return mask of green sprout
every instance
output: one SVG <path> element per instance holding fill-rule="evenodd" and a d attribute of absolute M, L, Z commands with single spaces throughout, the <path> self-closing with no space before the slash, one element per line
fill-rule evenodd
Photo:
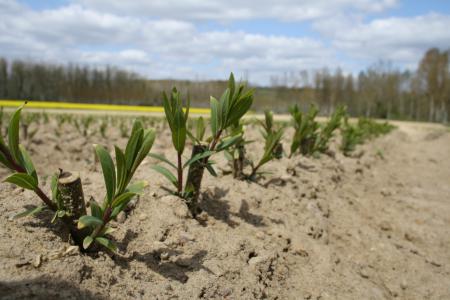
<path fill-rule="evenodd" d="M 198 213 L 198 199 L 204 171 L 205 167 L 214 177 L 217 174 L 212 166 L 213 162 L 208 159 L 214 154 L 226 150 L 239 140 L 240 136 L 224 136 L 224 132 L 231 126 L 239 121 L 242 117 L 249 109 L 253 101 L 253 91 L 251 90 L 244 92 L 245 86 L 241 84 L 237 88 L 235 82 L 234 75 L 231 73 L 228 83 L 228 87 L 222 95 L 219 100 L 211 96 L 210 101 L 211 112 L 210 123 L 210 129 L 212 136 L 203 141 L 206 130 L 203 118 L 197 119 L 197 126 L 195 135 L 188 130 L 187 126 L 189 106 L 189 101 L 184 113 L 179 92 L 173 88 L 170 99 L 164 94 L 164 108 L 171 132 L 173 145 L 177 153 L 177 164 L 172 163 L 163 156 L 156 154 L 152 154 L 153 157 L 158 159 L 176 170 L 176 175 L 161 165 L 155 166 L 154 169 L 163 175 L 175 186 L 176 190 L 175 194 L 185 199 L 193 216 Z M 182 158 L 187 136 L 192 139 L 194 143 L 191 157 L 183 165 Z M 188 167 L 188 174 L 184 188 L 182 183 L 183 177 L 183 170 Z"/>

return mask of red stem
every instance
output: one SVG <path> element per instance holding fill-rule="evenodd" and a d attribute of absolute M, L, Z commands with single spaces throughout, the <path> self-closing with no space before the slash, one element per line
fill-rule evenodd
<path fill-rule="evenodd" d="M 219 140 L 222 133 L 222 130 L 219 130 L 214 138 L 212 142 L 209 150 L 212 151 L 214 150 Z"/>

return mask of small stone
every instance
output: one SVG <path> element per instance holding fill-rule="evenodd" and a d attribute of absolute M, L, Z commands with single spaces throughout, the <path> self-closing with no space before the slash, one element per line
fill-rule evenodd
<path fill-rule="evenodd" d="M 380 192 L 384 197 L 388 197 L 392 195 L 392 192 L 387 189 L 383 188 L 383 190 L 382 188 Z"/>
<path fill-rule="evenodd" d="M 181 232 L 183 233 L 180 233 L 179 238 L 179 243 L 182 244 L 186 244 L 186 243 L 191 241 L 195 241 L 195 237 L 185 232 Z"/>
<path fill-rule="evenodd" d="M 366 279 L 369 278 L 369 275 L 366 268 L 361 268 L 359 272 L 360 276 Z"/>
<path fill-rule="evenodd" d="M 380 223 L 380 228 L 384 231 L 390 231 L 392 230 L 392 226 L 386 221 L 384 221 Z"/>
<path fill-rule="evenodd" d="M 404 236 L 407 241 L 412 242 L 414 239 L 414 237 L 410 234 L 409 233 L 405 233 L 405 235 Z"/>
<path fill-rule="evenodd" d="M 169 253 L 167 252 L 163 252 L 160 254 L 160 258 L 163 260 L 167 260 L 169 257 Z"/>
<path fill-rule="evenodd" d="M 143 221 L 147 219 L 147 214 L 143 213 L 141 213 L 138 218 L 140 221 Z"/>
<path fill-rule="evenodd" d="M 175 215 L 176 216 L 180 218 L 186 219 L 191 217 L 189 210 L 185 204 L 181 203 L 180 204 L 176 206 L 173 208 L 173 212 Z"/>
<path fill-rule="evenodd" d="M 35 258 L 33 262 L 33 266 L 36 268 L 40 267 L 40 266 L 42 262 L 42 255 L 40 254 L 38 254 Z"/>
<path fill-rule="evenodd" d="M 256 233 L 256 237 L 259 239 L 264 240 L 265 238 L 265 234 L 262 232 L 260 231 Z"/>
<path fill-rule="evenodd" d="M 121 211 L 123 212 L 120 212 L 117 216 L 117 222 L 122 223 L 124 223 L 126 219 L 126 215 L 125 212 Z"/>
<path fill-rule="evenodd" d="M 407 289 L 408 286 L 406 280 L 403 279 L 401 283 L 400 284 L 401 289 L 403 290 Z"/>
<path fill-rule="evenodd" d="M 252 266 L 256 265 L 264 261 L 265 261 L 266 258 L 261 256 L 256 256 L 249 259 L 248 264 Z"/>

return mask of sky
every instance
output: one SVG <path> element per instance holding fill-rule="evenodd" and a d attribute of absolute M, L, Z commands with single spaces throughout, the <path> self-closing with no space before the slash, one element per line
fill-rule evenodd
<path fill-rule="evenodd" d="M 409 1 L 393 0 L 260 0 L 256 1 L 234 0 L 138 0 L 134 1 L 114 0 L 66 0 L 60 1 L 0 0 L 0 56 L 9 59 L 19 59 L 62 64 L 73 63 L 101 67 L 111 65 L 135 72 L 152 79 L 226 79 L 232 70 L 238 77 L 248 79 L 252 84 L 269 85 L 271 77 L 286 74 L 298 74 L 302 70 L 314 71 L 326 67 L 332 70 L 340 68 L 346 73 L 356 73 L 369 67 L 379 61 L 389 62 L 395 69 L 414 69 L 427 49 L 435 47 L 445 50 L 450 49 L 450 0 Z"/>

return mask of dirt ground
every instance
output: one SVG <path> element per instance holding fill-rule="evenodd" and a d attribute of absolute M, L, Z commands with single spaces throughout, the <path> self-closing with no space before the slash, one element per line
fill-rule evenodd
<path fill-rule="evenodd" d="M 299 156 L 267 164 L 265 170 L 273 173 L 255 182 L 238 181 L 226 174 L 228 168 L 222 154 L 217 155 L 219 179 L 206 175 L 203 186 L 201 222 L 191 219 L 184 202 L 161 189 L 169 183 L 149 168 L 155 161 L 149 158 L 140 167 L 134 179 L 146 179 L 151 184 L 126 217 L 113 224 L 118 229 L 112 234 L 119 247 L 119 255 L 110 255 L 102 252 L 97 255 L 82 254 L 68 243 L 68 235 L 59 224 L 50 224 L 51 213 L 44 213 L 36 217 L 11 219 L 29 205 L 41 204 L 33 193 L 4 183 L 0 184 L 0 299 L 311 299 L 450 299 L 450 130 L 442 126 L 398 122 L 396 130 L 356 149 L 361 157 L 345 157 L 335 150 L 335 156 L 323 155 L 318 159 Z M 32 140 L 23 143 L 29 150 L 40 175 L 44 190 L 49 191 L 49 176 L 59 168 L 81 172 L 86 200 L 92 196 L 101 201 L 105 193 L 100 167 L 94 164 L 93 143 L 101 143 L 112 149 L 113 144 L 124 146 L 125 141 L 111 125 L 107 132 L 113 137 L 109 142 L 98 135 L 86 138 L 65 124 L 59 139 L 55 135 L 55 124 L 40 128 Z M 170 143 L 170 133 L 158 124 L 158 139 L 151 151 L 175 158 Z M 262 152 L 261 143 L 249 144 L 249 156 L 258 157 Z M 260 138 L 257 129 L 249 125 L 248 138 Z M 287 150 L 290 139 L 289 131 L 283 144 Z M 7 171 L 1 168 L 0 177 L 7 176 Z"/>

